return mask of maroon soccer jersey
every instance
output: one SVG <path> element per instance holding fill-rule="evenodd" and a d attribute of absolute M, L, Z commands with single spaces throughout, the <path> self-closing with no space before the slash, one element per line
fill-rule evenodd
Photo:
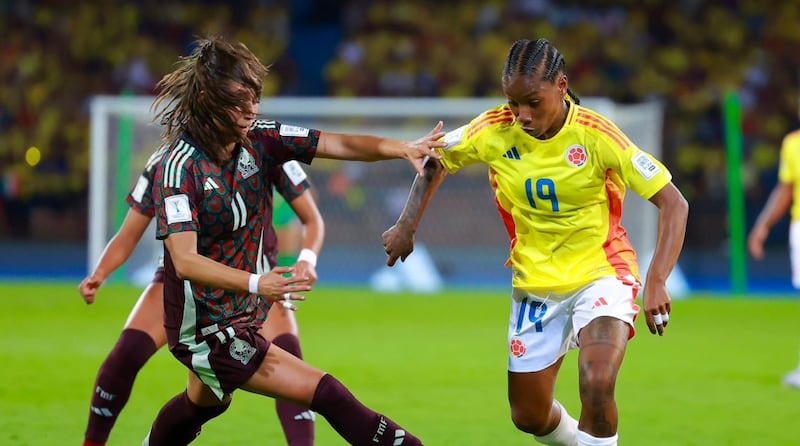
<path fill-rule="evenodd" d="M 125 199 L 130 208 L 143 215 L 152 218 L 155 214 L 155 209 L 152 191 L 153 178 L 156 170 L 162 158 L 167 151 L 167 146 L 163 146 L 149 157 L 144 169 L 130 193 Z"/>
<path fill-rule="evenodd" d="M 270 182 L 287 203 L 291 203 L 296 198 L 303 194 L 311 185 L 305 174 L 299 166 L 295 166 L 296 162 L 291 161 L 280 166 L 276 166 L 271 169 L 268 176 Z M 268 194 L 265 206 L 264 219 L 264 227 L 263 252 L 267 259 L 268 263 L 267 270 L 277 265 L 278 249 L 278 244 L 277 235 L 273 223 L 273 217 L 274 205 L 273 194 Z"/>
<path fill-rule="evenodd" d="M 252 272 L 265 271 L 263 244 L 266 203 L 272 191 L 270 173 L 273 168 L 293 159 L 308 163 L 314 158 L 320 131 L 282 125 L 274 121 L 257 120 L 252 126 L 249 136 L 253 143 L 252 148 L 238 147 L 231 161 L 222 165 L 214 164 L 187 135 L 173 143 L 156 172 L 153 186 L 157 223 L 157 237 L 162 240 L 173 233 L 192 231 L 197 233 L 197 249 L 199 254 L 231 267 Z M 202 343 L 202 328 L 214 326 L 229 326 L 237 324 L 255 324 L 257 298 L 252 294 L 218 289 L 178 278 L 169 253 L 165 251 L 165 324 L 171 348 L 179 341 L 184 344 Z"/>

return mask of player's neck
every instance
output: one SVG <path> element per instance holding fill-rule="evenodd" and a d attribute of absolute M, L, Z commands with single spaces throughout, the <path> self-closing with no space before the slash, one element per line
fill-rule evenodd
<path fill-rule="evenodd" d="M 570 102 L 564 99 L 561 113 L 559 117 L 550 128 L 542 135 L 540 139 L 545 140 L 551 139 L 558 134 L 558 133 L 563 127 L 567 119 L 568 113 L 569 115 Z"/>

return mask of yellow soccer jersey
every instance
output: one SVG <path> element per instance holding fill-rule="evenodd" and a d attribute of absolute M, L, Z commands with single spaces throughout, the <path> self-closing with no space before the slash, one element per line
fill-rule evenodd
<path fill-rule="evenodd" d="M 800 129 L 788 134 L 783 140 L 780 153 L 779 182 L 792 183 L 793 195 L 794 199 L 791 209 L 791 221 L 800 221 Z"/>
<path fill-rule="evenodd" d="M 637 147 L 607 118 L 589 109 L 571 103 L 567 119 L 562 129 L 551 139 L 539 140 L 525 133 L 516 123 L 509 106 L 503 105 L 485 112 L 466 125 L 445 135 L 446 146 L 440 150 L 443 166 L 452 173 L 467 165 L 482 162 L 489 166 L 490 184 L 494 191 L 497 205 L 511 240 L 509 263 L 513 271 L 513 286 L 532 292 L 569 292 L 603 276 L 639 276 L 635 253 L 621 224 L 623 202 L 626 186 L 647 200 L 672 180 L 669 171 L 657 160 Z"/>

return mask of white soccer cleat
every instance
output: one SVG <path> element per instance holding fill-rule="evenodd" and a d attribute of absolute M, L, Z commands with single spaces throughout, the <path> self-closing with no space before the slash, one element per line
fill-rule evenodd
<path fill-rule="evenodd" d="M 788 373 L 784 375 L 782 381 L 784 385 L 800 389 L 800 368 Z"/>

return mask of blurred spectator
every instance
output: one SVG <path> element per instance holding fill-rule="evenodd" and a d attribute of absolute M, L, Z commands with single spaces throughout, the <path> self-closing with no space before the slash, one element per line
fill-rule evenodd
<path fill-rule="evenodd" d="M 728 235 L 714 228 L 726 227 L 724 199 L 726 190 L 721 100 L 728 89 L 738 90 L 742 97 L 748 215 L 751 221 L 776 181 L 777 147 L 783 134 L 795 126 L 793 104 L 800 91 L 800 26 L 800 7 L 794 2 L 755 2 L 748 0 L 709 2 L 620 1 L 611 6 L 599 1 L 499 0 L 426 1 L 352 0 L 341 3 L 339 17 L 312 1 L 245 0 L 233 6 L 221 0 L 182 2 L 178 0 L 103 1 L 89 0 L 72 6 L 52 0 L 4 2 L 0 10 L 0 28 L 7 31 L 0 42 L 0 176 L 16 178 L 15 196 L 2 198 L 0 237 L 10 234 L 11 204 L 23 216 L 33 208 L 85 209 L 88 174 L 88 99 L 95 94 L 150 94 L 160 73 L 169 71 L 176 54 L 186 54 L 194 34 L 231 33 L 272 64 L 264 95 L 306 95 L 295 60 L 305 60 L 319 49 L 300 47 L 289 53 L 294 21 L 308 19 L 298 11 L 316 12 L 313 21 L 340 28 L 337 52 L 315 74 L 331 96 L 500 96 L 497 70 L 508 47 L 517 38 L 546 37 L 557 42 L 569 61 L 570 83 L 581 96 L 604 95 L 622 103 L 656 99 L 665 105 L 664 155 L 686 197 L 710 205 L 692 206 L 687 245 L 719 247 Z M 42 158 L 31 166 L 25 156 L 34 147 Z"/>

